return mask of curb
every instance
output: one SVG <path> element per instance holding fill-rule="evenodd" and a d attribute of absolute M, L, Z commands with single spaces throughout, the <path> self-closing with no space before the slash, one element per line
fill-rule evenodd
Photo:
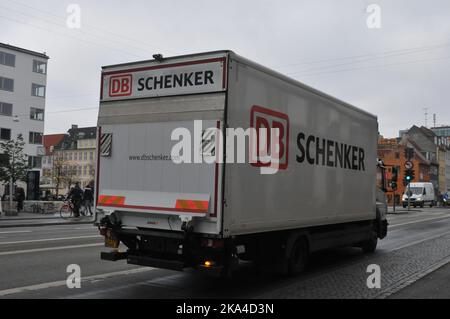
<path fill-rule="evenodd" d="M 68 225 L 87 224 L 94 224 L 94 221 L 75 221 L 73 222 L 66 222 L 46 223 L 39 223 L 19 224 L 15 224 L 1 225 L 1 222 L 0 224 L 0 228 L 5 228 L 24 227 L 35 227 L 44 226 L 63 225 Z"/>
<path fill-rule="evenodd" d="M 2 221 L 12 221 L 29 220 L 42 220 L 55 219 L 59 219 L 62 217 L 58 217 L 58 216 L 56 217 L 33 217 L 15 218 L 4 218 L 0 217 L 0 224 L 1 222 Z"/>

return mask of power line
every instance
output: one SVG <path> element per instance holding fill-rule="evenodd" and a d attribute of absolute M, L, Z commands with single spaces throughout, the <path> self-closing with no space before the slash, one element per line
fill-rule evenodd
<path fill-rule="evenodd" d="M 303 76 L 311 76 L 324 74 L 328 74 L 344 72 L 356 70 L 373 69 L 373 68 L 386 67 L 402 65 L 414 63 L 425 62 L 433 61 L 450 59 L 450 55 L 449 57 L 436 58 L 428 59 L 424 59 L 399 63 L 395 63 L 382 65 L 363 67 L 353 68 L 338 70 L 327 72 L 320 72 L 307 74 L 303 74 Z"/>
<path fill-rule="evenodd" d="M 66 38 L 71 38 L 80 41 L 92 44 L 96 46 L 98 46 L 117 51 L 139 58 L 144 58 L 143 56 L 137 55 L 136 54 L 125 51 L 116 47 L 112 47 L 85 39 L 78 38 L 74 36 L 67 34 L 48 29 L 41 26 L 39 26 L 26 22 L 9 17 L 1 16 L 0 14 L 0 18 L 6 19 L 14 22 L 23 24 L 36 28 L 65 37 Z M 57 26 L 61 27 L 60 25 L 56 24 L 52 23 Z M 49 22 L 45 22 L 49 24 L 51 23 Z M 26 15 L 26 14 L 21 13 L 21 14 Z"/>
<path fill-rule="evenodd" d="M 51 114 L 70 113 L 75 112 L 91 110 L 97 110 L 99 109 L 98 105 L 97 107 L 86 107 L 74 108 L 66 110 L 53 111 L 49 111 L 45 110 L 45 115 L 50 114 Z M 13 117 L 26 117 L 30 116 L 29 112 L 28 114 L 14 114 Z"/>
<path fill-rule="evenodd" d="M 446 43 L 444 44 L 435 45 L 429 46 L 424 46 L 409 48 L 400 49 L 385 51 L 374 53 L 342 57 L 317 60 L 304 61 L 304 62 L 275 66 L 275 68 L 281 68 L 291 66 L 322 63 L 325 62 L 337 61 L 351 59 L 358 59 L 366 57 L 378 56 L 383 55 L 395 53 L 408 52 L 418 51 L 434 49 L 445 47 L 450 45 L 450 43 Z"/>
<path fill-rule="evenodd" d="M 105 33 L 107 33 L 114 36 L 118 38 L 125 39 L 134 43 L 140 43 L 156 50 L 156 47 L 152 44 L 150 44 L 141 40 L 138 40 L 125 35 L 116 33 L 111 31 L 91 24 L 85 23 L 82 24 L 88 26 L 92 29 L 95 29 Z M 6 0 L 13 3 L 32 9 L 33 11 L 37 11 L 45 14 L 51 16 L 55 17 L 59 20 L 66 21 L 64 17 L 57 15 L 52 12 L 40 9 L 23 3 L 18 1 L 12 0 Z M 173 51 L 169 50 L 164 50 L 170 53 L 175 54 Z M 142 46 L 141 48 L 134 46 L 135 48 L 142 49 Z M 129 46 L 133 46 L 134 45 L 126 44 Z"/>
<path fill-rule="evenodd" d="M 370 61 L 381 59 L 403 56 L 413 54 L 424 53 L 427 51 L 434 50 L 436 49 L 428 48 L 430 49 L 426 49 L 418 51 L 413 52 L 395 53 L 388 54 L 384 56 L 378 57 L 370 57 L 356 61 L 352 61 L 344 63 L 325 66 L 307 69 L 300 71 L 292 73 L 287 73 L 290 74 L 296 74 L 306 72 L 317 71 L 331 69 L 336 68 L 342 66 L 359 64 L 360 63 L 364 63 Z"/>

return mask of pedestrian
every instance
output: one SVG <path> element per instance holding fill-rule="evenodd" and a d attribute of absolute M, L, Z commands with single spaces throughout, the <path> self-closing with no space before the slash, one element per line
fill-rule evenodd
<path fill-rule="evenodd" d="M 93 197 L 93 192 L 92 187 L 91 189 L 89 184 L 85 189 L 83 195 L 83 202 L 85 209 L 86 215 L 88 211 L 91 216 L 93 215 L 92 211 Z"/>
<path fill-rule="evenodd" d="M 23 188 L 19 186 L 19 187 L 16 188 L 16 193 L 17 207 L 17 211 L 19 212 L 23 210 L 23 205 L 25 198 L 25 192 Z"/>
<path fill-rule="evenodd" d="M 74 214 L 75 218 L 80 216 L 80 209 L 83 197 L 83 192 L 80 186 L 79 182 L 76 182 L 75 186 L 71 189 L 68 195 L 68 197 L 71 201 L 74 207 Z"/>

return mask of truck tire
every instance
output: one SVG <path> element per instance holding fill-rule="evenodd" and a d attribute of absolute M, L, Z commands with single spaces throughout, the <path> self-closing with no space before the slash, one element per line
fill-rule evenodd
<path fill-rule="evenodd" d="M 300 274 L 306 267 L 309 257 L 309 249 L 308 244 L 305 238 L 301 237 L 297 239 L 290 252 L 288 262 L 288 276 L 294 276 Z"/>
<path fill-rule="evenodd" d="M 364 253 L 371 253 L 375 252 L 377 246 L 378 240 L 376 233 L 373 233 L 371 238 L 361 244 L 361 249 L 362 249 Z"/>

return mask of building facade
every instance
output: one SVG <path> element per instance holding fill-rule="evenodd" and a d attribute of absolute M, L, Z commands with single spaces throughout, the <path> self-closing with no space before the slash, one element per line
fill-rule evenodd
<path fill-rule="evenodd" d="M 44 121 L 45 102 L 47 75 L 47 62 L 49 58 L 45 53 L 40 53 L 9 45 L 0 43 L 0 139 L 5 140 L 15 139 L 18 134 L 22 134 L 25 143 L 24 152 L 28 156 L 29 169 L 34 170 L 41 170 L 42 164 L 42 157 L 44 153 L 43 143 Z"/>
<path fill-rule="evenodd" d="M 53 165 L 54 155 L 55 151 L 54 150 L 55 146 L 59 144 L 66 136 L 66 134 L 52 134 L 50 135 L 44 135 L 43 140 L 45 151 L 45 155 L 42 159 L 42 167 L 41 184 L 50 186 L 54 186 L 53 173 Z"/>
<path fill-rule="evenodd" d="M 85 187 L 95 179 L 96 155 L 96 127 L 90 127 L 80 128 L 76 125 L 72 125 L 72 127 L 60 142 L 54 147 L 53 164 L 52 166 L 53 174 L 57 173 L 60 168 L 62 173 L 66 191 L 76 182 L 80 182 L 81 187 Z"/>
<path fill-rule="evenodd" d="M 435 127 L 430 129 L 440 138 L 441 145 L 440 160 L 441 165 L 445 165 L 445 170 L 440 170 L 440 174 L 444 176 L 442 178 L 446 181 L 440 185 L 444 191 L 450 193 L 450 126 L 442 126 L 440 127 Z M 445 147 L 445 152 L 441 149 Z"/>
<path fill-rule="evenodd" d="M 405 156 L 405 149 L 410 148 L 414 149 L 414 156 L 411 160 L 415 174 L 414 182 L 430 182 L 430 176 L 436 167 L 430 161 L 425 158 L 416 144 L 415 143 L 404 138 L 400 139 L 392 138 L 391 139 L 381 138 L 378 142 L 378 146 L 377 155 L 387 167 L 387 177 L 388 181 L 392 181 L 392 168 L 396 166 L 398 171 L 397 182 L 397 189 L 395 192 L 389 185 L 387 195 L 388 203 L 392 204 L 395 195 L 396 200 L 396 204 L 400 204 L 401 197 L 407 187 L 402 183 L 405 177 L 405 164 L 407 160 Z"/>

